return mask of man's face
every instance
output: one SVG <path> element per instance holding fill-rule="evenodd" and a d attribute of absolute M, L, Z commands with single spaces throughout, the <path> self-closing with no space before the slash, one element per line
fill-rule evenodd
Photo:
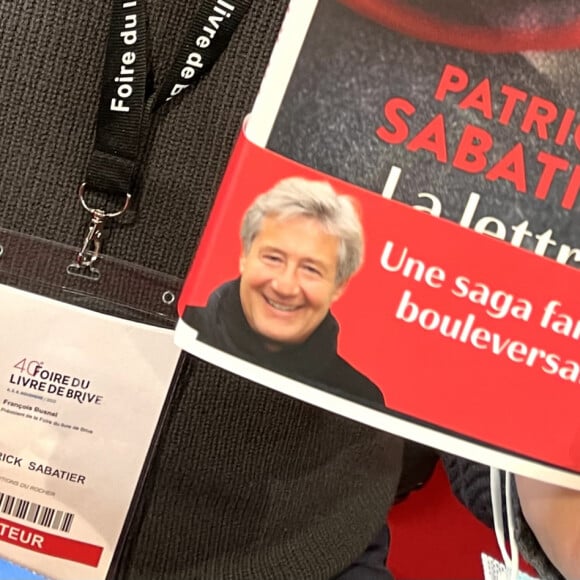
<path fill-rule="evenodd" d="M 337 286 L 336 281 L 339 241 L 337 237 L 326 232 L 316 219 L 300 216 L 281 220 L 274 216 L 266 216 L 262 222 L 261 230 L 254 240 L 248 253 L 241 256 L 240 263 L 241 281 L 240 294 L 243 311 L 252 329 L 277 345 L 302 343 L 314 332 L 326 315 L 331 305 L 342 293 L 344 285 Z"/>

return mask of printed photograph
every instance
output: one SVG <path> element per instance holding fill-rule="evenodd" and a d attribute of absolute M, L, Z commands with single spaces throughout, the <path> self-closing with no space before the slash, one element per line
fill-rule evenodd
<path fill-rule="evenodd" d="M 383 404 L 383 396 L 380 389 L 338 354 L 338 339 L 341 327 L 331 310 L 361 266 L 364 256 L 364 232 L 354 200 L 346 195 L 339 195 L 328 182 L 309 180 L 295 175 L 279 181 L 268 191 L 258 196 L 244 214 L 240 228 L 239 275 L 215 288 L 204 307 L 187 307 L 183 316 L 184 321 L 199 332 L 199 340 L 226 352 L 303 382 L 369 403 Z"/>

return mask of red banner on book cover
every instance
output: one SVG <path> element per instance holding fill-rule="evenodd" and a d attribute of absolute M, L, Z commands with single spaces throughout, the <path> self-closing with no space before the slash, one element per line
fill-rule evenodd
<path fill-rule="evenodd" d="M 388 431 L 504 468 L 580 488 L 580 353 L 578 347 L 580 336 L 580 272 L 529 252 L 341 181 L 254 145 L 242 133 L 233 154 L 204 235 L 181 295 L 177 339 L 179 346 L 225 368 L 283 392 Z M 217 340 L 214 331 L 231 312 L 241 312 L 248 321 L 247 341 L 259 340 L 261 329 L 244 304 L 244 272 L 248 251 L 240 242 L 240 222 L 258 195 L 268 192 L 285 179 L 295 177 L 329 184 L 338 195 L 353 198 L 362 223 L 365 247 L 363 264 L 331 303 L 330 312 L 338 324 L 337 356 L 380 390 L 385 405 L 341 385 L 321 379 L 318 360 L 312 359 L 312 381 L 308 369 L 300 367 L 295 376 L 288 365 L 280 370 L 266 362 L 270 349 L 273 359 L 283 359 L 284 348 L 300 351 L 301 345 L 265 340 L 264 357 L 256 356 L 248 348 Z M 276 301 L 266 285 L 256 295 L 265 302 L 254 304 L 255 309 L 263 308 L 286 324 L 306 309 L 303 303 Z M 218 287 L 220 301 L 227 289 L 230 297 L 216 313 L 208 341 L 191 313 L 204 315 Z M 269 248 L 287 260 L 285 275 L 293 277 L 290 263 L 301 250 L 308 232 L 291 248 Z M 286 226 L 281 219 L 271 239 L 278 239 Z M 298 287 L 295 300 L 305 300 Z"/>

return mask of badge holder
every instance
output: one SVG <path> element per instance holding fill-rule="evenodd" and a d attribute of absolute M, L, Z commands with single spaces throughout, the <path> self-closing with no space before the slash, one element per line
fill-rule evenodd
<path fill-rule="evenodd" d="M 0 228 L 0 364 L 0 557 L 53 580 L 101 580 L 112 578 L 172 393 L 173 378 L 180 361 L 180 351 L 174 344 L 171 330 L 176 321 L 176 299 L 182 280 L 101 254 L 97 260 L 78 264 L 79 249 Z"/>
<path fill-rule="evenodd" d="M 179 278 L 148 269 L 132 263 L 101 254 L 97 264 L 81 265 L 77 264 L 78 248 L 0 228 L 0 283 L 95 311 L 166 328 L 172 328 L 177 320 L 176 301 L 182 282 Z"/>

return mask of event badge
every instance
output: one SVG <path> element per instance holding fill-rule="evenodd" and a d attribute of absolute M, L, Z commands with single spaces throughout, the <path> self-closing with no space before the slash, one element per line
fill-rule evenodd
<path fill-rule="evenodd" d="M 0 324 L 10 332 L 0 333 L 0 557 L 31 569 L 48 578 L 98 580 L 107 576 L 128 515 L 169 390 L 179 355 L 168 330 L 94 312 L 0 284 Z"/>
<path fill-rule="evenodd" d="M 203 0 L 192 17 L 174 63 L 162 78 L 155 78 L 155 91 L 149 91 L 153 66 L 148 61 L 148 16 L 145 1 L 112 0 L 94 143 L 82 181 L 76 186 L 80 209 L 91 217 L 77 248 L 0 227 L 0 329 L 0 428 L 0 558 L 56 580 L 98 580 L 115 576 L 128 528 L 173 390 L 173 377 L 179 369 L 180 351 L 173 341 L 176 296 L 183 280 L 106 253 L 109 223 L 130 213 L 133 221 L 139 212 L 134 200 L 144 193 L 135 184 L 156 110 L 186 89 L 193 90 L 221 55 L 252 1 L 248 0 Z"/>

